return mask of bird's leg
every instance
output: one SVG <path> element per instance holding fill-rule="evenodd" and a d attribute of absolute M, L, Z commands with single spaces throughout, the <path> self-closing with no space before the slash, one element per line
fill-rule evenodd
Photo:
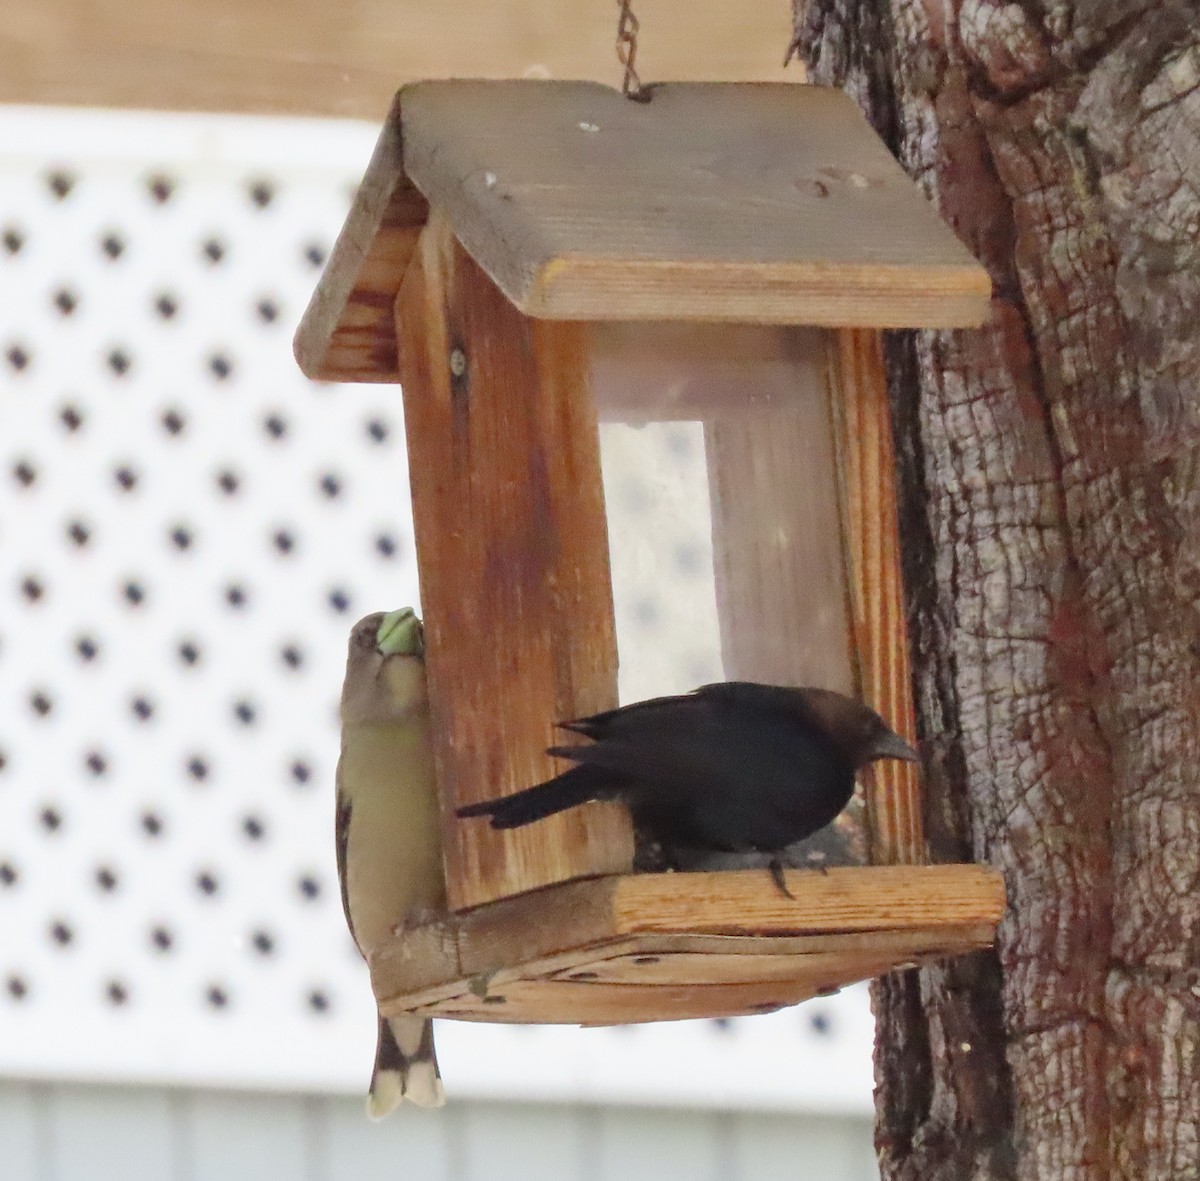
<path fill-rule="evenodd" d="M 794 901 L 798 901 L 788 888 L 784 874 L 784 867 L 781 860 L 777 857 L 772 857 L 767 865 L 773 881 L 783 895 Z"/>
<path fill-rule="evenodd" d="M 661 873 L 674 871 L 677 867 L 668 850 L 652 835 L 642 827 L 635 827 L 635 851 L 633 867 L 635 872 Z"/>

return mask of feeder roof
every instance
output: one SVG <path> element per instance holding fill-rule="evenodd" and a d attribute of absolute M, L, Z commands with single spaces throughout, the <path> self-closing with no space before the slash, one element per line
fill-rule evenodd
<path fill-rule="evenodd" d="M 699 320 L 871 327 L 956 327 L 977 325 L 987 316 L 989 278 L 895 161 L 849 97 L 836 90 L 798 84 L 667 84 L 654 87 L 650 103 L 631 102 L 614 89 L 588 82 L 447 81 L 417 83 L 399 91 L 351 212 L 297 335 L 297 357 L 308 375 L 329 380 L 385 381 L 398 379 L 393 303 L 430 206 L 444 215 L 463 246 L 515 305 L 531 317 L 574 320 Z"/>

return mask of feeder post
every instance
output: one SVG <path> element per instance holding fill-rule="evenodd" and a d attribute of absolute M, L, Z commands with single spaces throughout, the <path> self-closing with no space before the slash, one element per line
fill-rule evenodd
<path fill-rule="evenodd" d="M 544 750 L 564 737 L 553 724 L 617 705 L 617 655 L 596 412 L 588 384 L 587 334 L 584 324 L 529 320 L 503 295 L 463 248 L 434 208 L 400 287 L 395 309 L 438 780 L 442 806 L 444 855 L 450 907 L 458 910 L 575 877 L 630 871 L 634 844 L 627 814 L 615 803 L 572 810 L 531 827 L 499 832 L 482 823 L 461 824 L 454 809 L 516 791 L 551 777 L 560 769 Z"/>

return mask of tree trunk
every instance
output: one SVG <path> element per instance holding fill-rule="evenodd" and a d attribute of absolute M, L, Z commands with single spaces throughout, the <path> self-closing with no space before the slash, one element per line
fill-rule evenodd
<path fill-rule="evenodd" d="M 993 276 L 996 301 L 984 331 L 896 335 L 889 350 L 917 698 L 924 744 L 927 826 L 933 859 L 975 857 L 1004 870 L 1011 904 L 994 954 L 890 977 L 877 984 L 878 1145 L 885 1178 L 1087 1181 L 1200 1177 L 1200 333 L 1200 11 L 1193 3 L 1105 0 L 826 0 L 809 0 L 797 35 L 814 81 L 846 87 Z"/>

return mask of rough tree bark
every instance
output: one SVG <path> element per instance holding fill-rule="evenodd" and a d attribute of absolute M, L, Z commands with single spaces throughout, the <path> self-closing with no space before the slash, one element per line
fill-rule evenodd
<path fill-rule="evenodd" d="M 1004 870 L 1011 902 L 995 954 L 892 977 L 877 985 L 878 1144 L 885 1178 L 1087 1181 L 1200 1177 L 1200 343 L 1200 7 L 1166 0 L 807 0 L 796 31 L 813 80 L 850 89 L 908 168 L 991 272 L 997 297 L 985 331 L 897 336 L 889 347 L 916 683 L 927 762 L 927 830 L 935 859 L 972 855 Z"/>

